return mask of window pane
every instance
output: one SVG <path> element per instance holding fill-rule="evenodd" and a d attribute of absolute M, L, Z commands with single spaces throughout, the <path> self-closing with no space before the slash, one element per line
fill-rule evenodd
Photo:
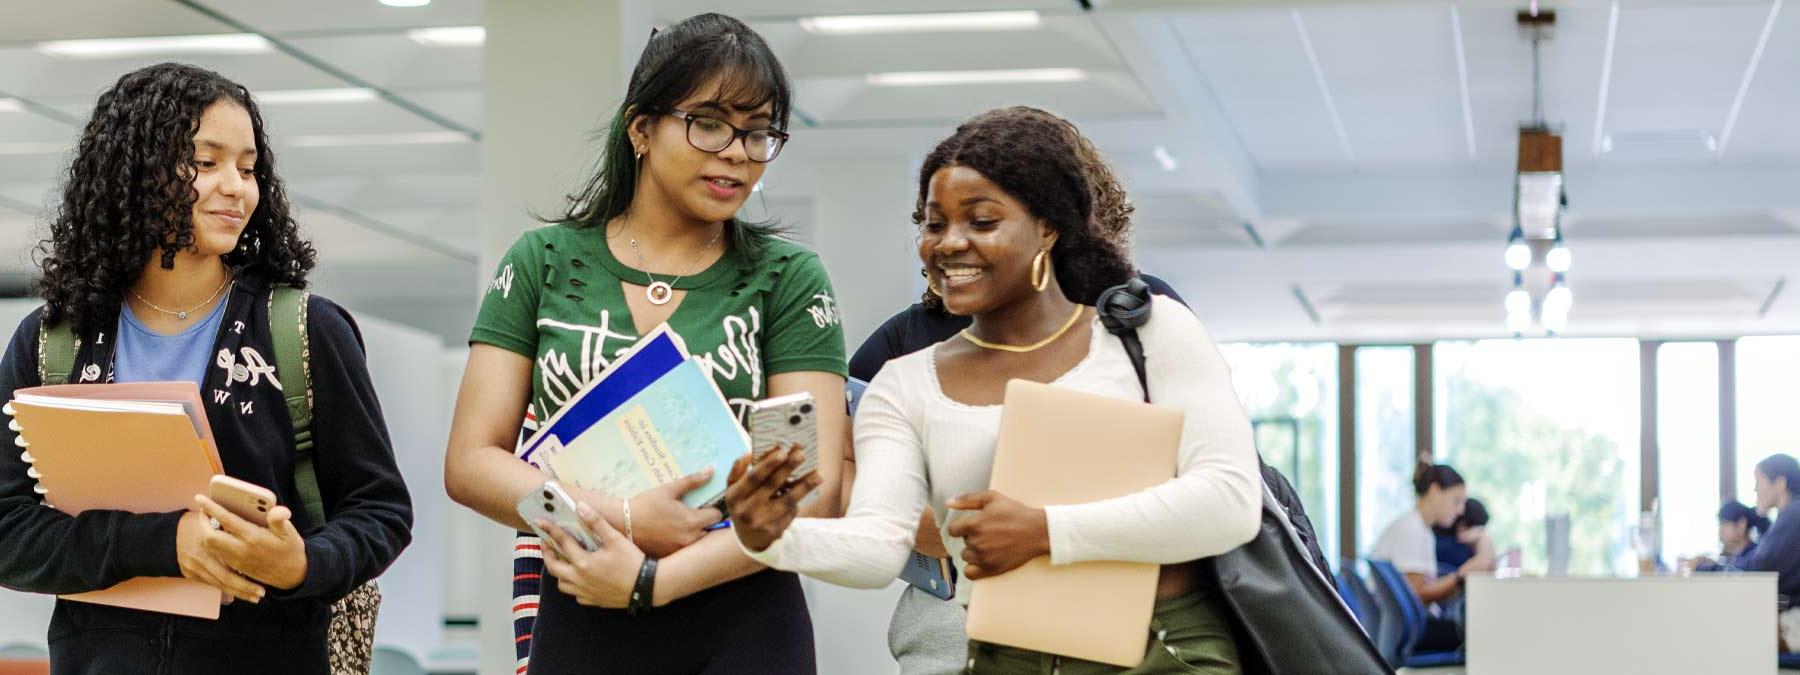
<path fill-rule="evenodd" d="M 1659 507 L 1663 524 L 1662 549 L 1665 561 L 1672 562 L 1676 557 L 1716 552 L 1718 543 L 1716 514 L 1719 504 L 1719 422 L 1718 349 L 1714 342 L 1677 342 L 1662 344 L 1657 350 L 1658 398 Z"/>
<path fill-rule="evenodd" d="M 1232 370 L 1234 387 L 1254 425 L 1257 446 L 1266 462 L 1280 470 L 1297 489 L 1324 551 L 1334 556 L 1337 548 L 1338 499 L 1337 348 L 1331 344 L 1227 344 L 1220 347 Z"/>
<path fill-rule="evenodd" d="M 1753 507 L 1755 502 L 1753 471 L 1755 464 L 1774 453 L 1800 453 L 1800 415 L 1796 414 L 1792 391 L 1800 378 L 1800 336 L 1747 337 L 1739 340 L 1736 348 L 1738 437 L 1737 444 L 1736 499 Z"/>
<path fill-rule="evenodd" d="M 1635 567 L 1628 529 L 1634 523 L 1639 497 L 1639 353 L 1637 341 L 1626 339 L 1537 339 L 1439 343 L 1434 348 L 1436 445 L 1439 461 L 1453 465 L 1468 482 L 1470 496 L 1483 502 L 1491 516 L 1489 531 L 1499 551 L 1519 547 L 1525 573 L 1546 572 L 1546 517 L 1566 513 L 1570 518 L 1571 574 L 1625 573 Z"/>
<path fill-rule="evenodd" d="M 1416 445 L 1414 439 L 1414 353 L 1410 346 L 1394 347 L 1361 347 L 1356 350 L 1356 429 L 1358 464 L 1358 546 L 1364 554 L 1373 546 L 1381 531 L 1406 510 L 1414 508 L 1416 502 L 1411 483 L 1416 461 Z"/>

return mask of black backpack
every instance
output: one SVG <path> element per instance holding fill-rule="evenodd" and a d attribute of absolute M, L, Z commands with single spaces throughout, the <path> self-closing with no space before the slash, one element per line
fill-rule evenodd
<path fill-rule="evenodd" d="M 1298 495 L 1284 475 L 1258 457 L 1264 490 L 1261 526 L 1254 540 L 1234 550 L 1200 561 L 1201 572 L 1217 589 L 1232 617 L 1244 674 L 1295 675 L 1394 673 L 1336 591 L 1332 573 Z M 1149 286 L 1135 277 L 1128 282 L 1102 292 L 1096 304 L 1102 324 L 1122 342 L 1143 389 L 1145 402 L 1150 402 L 1145 354 L 1137 330 L 1149 321 L 1152 305 Z"/>

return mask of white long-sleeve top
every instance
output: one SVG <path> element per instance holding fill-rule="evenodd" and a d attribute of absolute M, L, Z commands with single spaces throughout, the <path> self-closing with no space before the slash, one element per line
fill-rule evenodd
<path fill-rule="evenodd" d="M 1259 528 L 1261 484 L 1250 424 L 1232 387 L 1230 370 L 1200 322 L 1184 305 L 1155 295 L 1152 318 L 1139 332 L 1144 346 L 1151 401 L 1185 411 L 1176 478 L 1127 496 L 1090 503 L 1046 506 L 1052 564 L 1105 560 L 1173 564 L 1220 554 L 1248 542 Z M 970 406 L 944 396 L 936 375 L 936 346 L 888 362 L 869 387 L 853 423 L 858 471 L 847 516 L 838 519 L 798 518 L 766 551 L 744 551 L 762 564 L 849 587 L 880 588 L 895 579 L 906 564 L 922 509 L 931 506 L 947 532 L 946 502 L 956 496 L 987 489 L 1003 406 Z M 1120 340 L 1094 320 L 1088 356 L 1052 384 L 1060 387 L 1130 400 L 1141 400 L 1141 388 Z M 963 541 L 945 535 L 948 551 L 961 573 Z"/>

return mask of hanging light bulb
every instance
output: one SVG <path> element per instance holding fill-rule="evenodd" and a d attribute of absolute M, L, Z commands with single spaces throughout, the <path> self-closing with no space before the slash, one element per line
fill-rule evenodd
<path fill-rule="evenodd" d="M 1569 313 L 1572 306 L 1572 293 L 1559 273 L 1556 279 L 1555 286 L 1546 294 L 1543 304 L 1540 320 L 1546 329 L 1554 333 L 1561 333 L 1566 326 Z"/>
<path fill-rule="evenodd" d="M 1521 288 L 1516 288 L 1508 293 L 1505 299 L 1505 307 L 1508 315 L 1524 315 L 1529 318 L 1531 304 L 1531 299 L 1529 293 Z"/>
<path fill-rule="evenodd" d="M 1531 318 L 1529 312 L 1508 312 L 1507 319 L 1508 330 L 1516 335 L 1522 334 L 1531 328 Z"/>
<path fill-rule="evenodd" d="M 1559 229 L 1552 247 L 1546 254 L 1545 263 L 1550 270 L 1559 274 L 1566 272 L 1570 269 L 1572 261 L 1570 252 L 1564 243 Z"/>
<path fill-rule="evenodd" d="M 1532 259 L 1531 251 L 1525 240 L 1520 226 L 1516 224 L 1509 238 L 1508 245 L 1505 251 L 1504 258 L 1508 267 L 1516 271 L 1522 271 L 1529 267 Z"/>

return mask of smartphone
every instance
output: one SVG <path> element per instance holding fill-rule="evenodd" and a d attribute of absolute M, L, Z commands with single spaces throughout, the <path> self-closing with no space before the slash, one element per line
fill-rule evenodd
<path fill-rule="evenodd" d="M 951 600 L 955 594 L 954 572 L 948 559 L 929 556 L 919 551 L 915 550 L 910 553 L 908 563 L 898 578 L 942 600 Z"/>
<path fill-rule="evenodd" d="M 804 477 L 818 467 L 817 409 L 812 395 L 808 391 L 754 402 L 749 415 L 753 449 L 752 462 L 759 461 L 776 447 L 801 446 L 805 460 L 789 477 L 790 482 Z"/>
<path fill-rule="evenodd" d="M 599 539 L 586 525 L 577 513 L 577 504 L 562 486 L 554 480 L 549 480 L 520 499 L 517 504 L 517 512 L 526 523 L 543 541 L 544 545 L 555 546 L 555 539 L 538 524 L 540 520 L 549 521 L 572 537 L 589 553 L 599 549 Z"/>
<path fill-rule="evenodd" d="M 277 498 L 269 489 L 241 480 L 221 474 L 211 477 L 208 494 L 209 498 L 233 514 L 251 523 L 266 527 L 268 520 L 268 512 L 277 505 Z"/>

